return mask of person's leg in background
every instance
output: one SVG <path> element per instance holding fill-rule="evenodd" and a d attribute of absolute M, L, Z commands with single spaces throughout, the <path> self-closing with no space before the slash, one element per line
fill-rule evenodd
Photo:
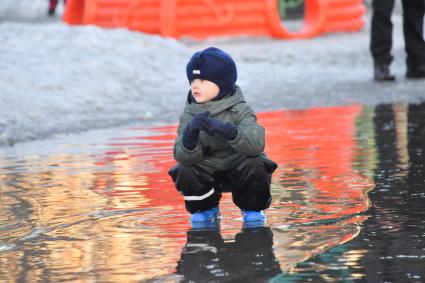
<path fill-rule="evenodd" d="M 50 16 L 54 15 L 58 2 L 58 0 L 49 0 L 48 13 L 49 17 Z"/>
<path fill-rule="evenodd" d="M 371 27 L 371 32 L 370 51 L 371 51 L 374 63 L 374 79 L 377 81 L 394 81 L 395 77 L 391 73 L 389 68 L 393 58 L 391 54 L 392 42 L 392 34 L 393 26 L 391 20 L 391 16 L 394 5 L 394 0 L 373 0 L 373 9 Z"/>
<path fill-rule="evenodd" d="M 407 69 L 406 76 L 409 78 L 425 78 L 425 45 L 423 23 L 424 25 L 425 5 L 425 0 L 402 0 L 403 10 L 403 26 L 406 54 L 406 65 Z"/>

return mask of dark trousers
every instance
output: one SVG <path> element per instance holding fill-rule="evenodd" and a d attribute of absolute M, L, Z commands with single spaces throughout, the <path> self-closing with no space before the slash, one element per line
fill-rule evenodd
<path fill-rule="evenodd" d="M 405 48 L 407 55 L 406 65 L 410 68 L 414 68 L 425 65 L 425 43 L 423 33 L 423 25 L 425 10 L 425 0 L 402 0 L 403 12 L 403 27 L 405 44 Z M 371 38 L 370 49 L 375 62 L 381 64 L 388 65 L 392 62 L 393 58 L 391 54 L 392 42 L 392 27 L 391 16 L 394 5 L 394 0 L 373 0 L 373 11 L 371 27 Z"/>
<path fill-rule="evenodd" d="M 222 192 L 231 192 L 234 203 L 241 209 L 258 211 L 266 209 L 270 206 L 271 200 L 270 190 L 271 178 L 271 173 L 276 169 L 277 165 L 272 161 L 264 157 L 250 157 L 238 162 L 225 171 L 217 171 L 213 173 L 209 173 L 197 165 L 191 166 L 186 166 L 179 164 L 170 169 L 169 174 L 172 178 L 177 188 L 183 195 L 187 211 L 193 213 L 203 211 L 218 206 Z"/>

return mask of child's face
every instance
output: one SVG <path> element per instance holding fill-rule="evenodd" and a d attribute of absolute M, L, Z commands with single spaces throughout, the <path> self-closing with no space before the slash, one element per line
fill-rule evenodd
<path fill-rule="evenodd" d="M 218 86 L 218 85 L 213 82 L 207 80 L 199 79 L 194 79 L 191 83 L 191 91 L 193 96 L 197 103 L 203 103 L 209 101 L 213 99 L 218 95 L 220 90 Z"/>

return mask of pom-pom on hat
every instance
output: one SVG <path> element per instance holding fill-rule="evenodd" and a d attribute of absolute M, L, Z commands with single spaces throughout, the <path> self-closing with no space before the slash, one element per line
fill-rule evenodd
<path fill-rule="evenodd" d="M 190 83 L 197 78 L 211 81 L 218 85 L 220 89 L 220 93 L 214 100 L 220 99 L 231 92 L 235 91 L 235 85 L 237 78 L 237 71 L 235 62 L 230 55 L 219 49 L 214 47 L 210 47 L 202 51 L 196 52 L 189 61 L 186 67 L 186 71 L 189 82 Z"/>

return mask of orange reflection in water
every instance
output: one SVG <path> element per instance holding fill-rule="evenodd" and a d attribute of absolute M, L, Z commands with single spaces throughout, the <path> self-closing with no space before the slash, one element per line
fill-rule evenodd
<path fill-rule="evenodd" d="M 373 184 L 371 180 L 353 169 L 353 164 L 361 151 L 358 147 L 356 137 L 356 119 L 362 111 L 362 106 L 343 106 L 345 107 L 317 108 L 303 110 L 283 111 L 266 113 L 259 115 L 259 121 L 267 130 L 267 139 L 266 150 L 269 156 L 280 165 L 274 175 L 272 189 L 274 202 L 268 213 L 270 221 L 277 227 L 274 232 L 275 240 L 275 247 L 280 261 L 289 270 L 297 263 L 332 247 L 350 240 L 360 232 L 360 224 L 367 218 L 360 214 L 368 209 L 370 203 L 366 193 L 372 188 Z M 293 225 L 293 229 L 286 227 Z"/>
<path fill-rule="evenodd" d="M 302 201 L 296 198 L 281 201 L 281 205 L 291 207 L 301 213 L 300 217 L 290 219 L 294 222 L 301 222 L 331 219 L 338 219 L 365 211 L 370 206 L 366 194 L 372 186 L 371 180 L 357 172 L 353 168 L 353 162 L 358 154 L 355 120 L 363 108 L 359 106 L 345 106 L 343 107 L 322 108 L 264 113 L 259 117 L 260 121 L 267 129 L 267 154 L 279 164 L 280 168 L 275 174 L 275 184 L 284 191 L 308 193 Z"/>
<path fill-rule="evenodd" d="M 135 208 L 160 207 L 163 214 L 167 215 L 175 211 L 179 213 L 186 210 L 184 208 L 184 203 L 180 194 L 174 188 L 174 186 L 167 172 L 173 166 L 175 162 L 172 156 L 172 149 L 175 137 L 176 126 L 166 126 L 157 128 L 150 128 L 148 136 L 141 136 L 126 138 L 115 138 L 107 144 L 111 149 L 106 152 L 96 164 L 99 167 L 114 168 L 113 175 L 109 170 L 97 173 L 94 189 L 99 193 L 108 195 L 114 197 L 117 201 L 111 209 Z M 170 223 L 162 223 L 155 220 L 152 224 L 156 226 L 163 227 L 169 232 L 178 227 L 175 231 L 179 231 L 182 227 L 189 227 L 187 219 L 181 217 L 176 219 L 172 226 Z M 133 129 L 137 131 L 144 129 Z"/>

